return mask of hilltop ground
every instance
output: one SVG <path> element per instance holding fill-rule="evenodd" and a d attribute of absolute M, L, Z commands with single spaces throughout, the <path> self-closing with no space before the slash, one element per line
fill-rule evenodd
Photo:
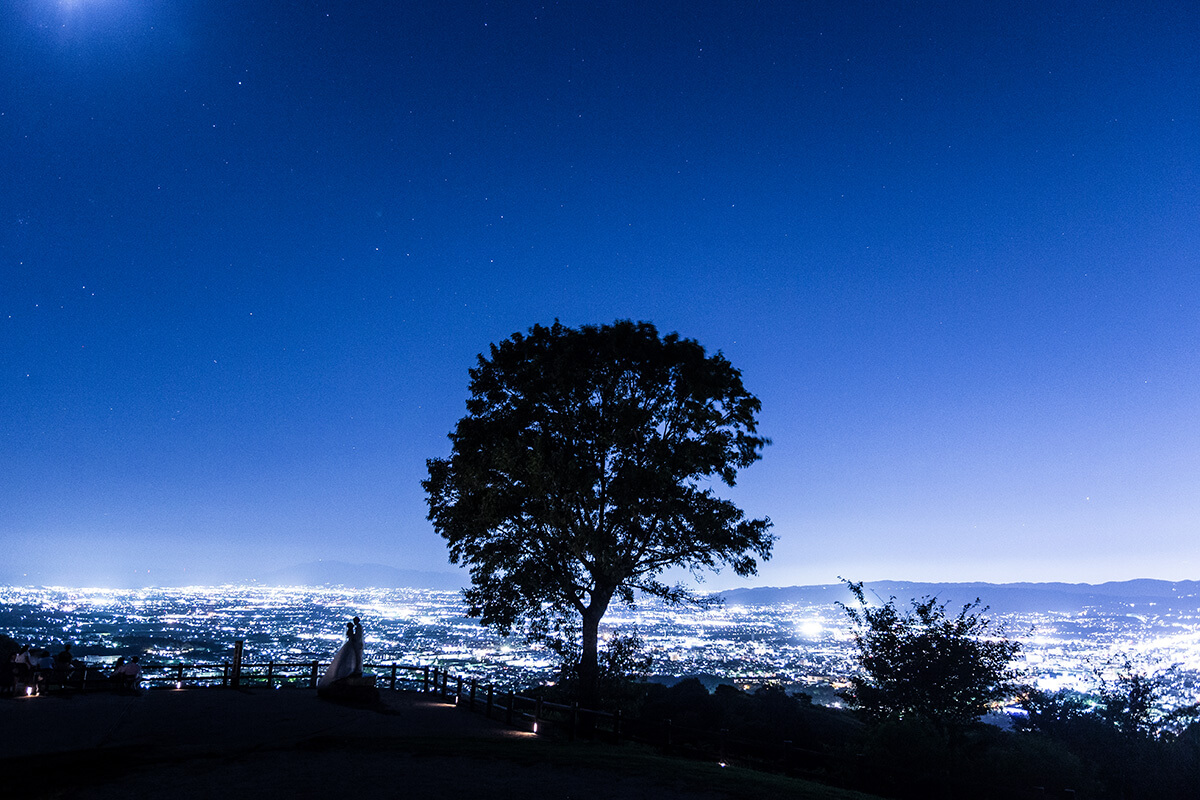
<path fill-rule="evenodd" d="M 6 791 L 27 798 L 211 798 L 234 794 L 257 798 L 314 797 L 344 793 L 382 798 L 399 796 L 528 800 L 578 798 L 616 798 L 622 800 L 715 800 L 769 796 L 816 800 L 867 800 L 864 795 L 752 772 L 659 757 L 638 747 L 548 741 L 415 694 L 384 692 L 380 706 L 365 708 L 326 702 L 303 690 L 194 689 L 181 691 L 157 690 L 129 696 L 103 693 L 22 698 L 0 701 L 0 726 Z"/>

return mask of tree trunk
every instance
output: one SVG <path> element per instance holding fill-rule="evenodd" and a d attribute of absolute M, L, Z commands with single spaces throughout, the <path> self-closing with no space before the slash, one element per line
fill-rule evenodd
<path fill-rule="evenodd" d="M 590 605 L 585 608 L 582 614 L 582 627 L 581 660 L 579 666 L 579 702 L 586 708 L 599 710 L 600 704 L 598 653 L 598 635 L 600 622 L 604 615 L 615 591 L 615 588 L 594 591 L 592 595 Z"/>
<path fill-rule="evenodd" d="M 599 704 L 598 634 L 600 620 L 603 612 L 595 612 L 593 603 L 582 616 L 582 650 L 579 668 L 579 702 L 586 708 L 597 708 Z"/>

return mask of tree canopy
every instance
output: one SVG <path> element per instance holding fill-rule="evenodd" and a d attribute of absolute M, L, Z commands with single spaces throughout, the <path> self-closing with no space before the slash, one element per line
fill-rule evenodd
<path fill-rule="evenodd" d="M 842 605 L 854 626 L 853 636 L 861 672 L 852 678 L 851 700 L 874 719 L 921 717 L 943 728 L 971 723 L 987 712 L 990 705 L 1015 693 L 1020 672 L 1010 667 L 1021 645 L 997 634 L 989 620 L 983 617 L 979 600 L 966 604 L 956 616 L 948 615 L 945 604 L 932 597 L 912 601 L 911 610 L 899 610 L 894 597 L 881 606 L 868 605 L 862 583 L 846 582 L 856 601 L 855 606 Z"/>
<path fill-rule="evenodd" d="M 573 617 L 581 623 L 580 675 L 585 694 L 595 687 L 598 625 L 613 598 L 630 604 L 638 591 L 679 603 L 693 597 L 687 590 L 658 580 L 667 568 L 712 569 L 728 566 L 741 576 L 755 573 L 758 559 L 769 558 L 773 540 L 768 519 L 748 519 L 737 506 L 713 493 L 717 481 L 733 487 L 738 470 L 756 462 L 768 440 L 756 434 L 760 401 L 745 390 L 740 373 L 719 353 L 709 356 L 698 342 L 672 334 L 661 337 L 652 323 L 625 321 L 573 329 L 556 322 L 550 327 L 538 325 L 492 346 L 471 371 L 466 414 L 451 433 L 452 455 L 428 460 L 426 489 L 430 520 L 448 543 L 451 561 L 469 566 L 473 585 L 464 592 L 471 614 L 504 631 Z"/>

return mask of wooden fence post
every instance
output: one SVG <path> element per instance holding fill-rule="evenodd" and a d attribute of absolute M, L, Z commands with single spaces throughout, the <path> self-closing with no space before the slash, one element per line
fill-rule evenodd
<path fill-rule="evenodd" d="M 474 712 L 476 705 L 477 683 L 477 679 L 473 678 L 472 677 L 470 687 L 470 703 L 468 707 L 468 711 Z"/>
<path fill-rule="evenodd" d="M 244 640 L 235 640 L 234 657 L 231 679 L 232 688 L 236 689 L 240 687 L 242 660 L 244 645 Z"/>
<path fill-rule="evenodd" d="M 267 677 L 267 689 L 273 688 L 273 672 L 274 664 L 273 660 L 268 662 Z"/>
<path fill-rule="evenodd" d="M 457 676 L 456 680 L 455 703 L 456 707 L 460 705 L 462 697 L 462 676 Z"/>
<path fill-rule="evenodd" d="M 310 682 L 310 689 L 316 689 L 318 678 L 319 662 L 315 660 L 311 663 Z"/>
<path fill-rule="evenodd" d="M 396 690 L 397 676 L 397 666 L 394 662 L 391 666 L 391 677 L 390 681 L 392 691 Z"/>
<path fill-rule="evenodd" d="M 429 693 L 430 666 L 426 665 L 423 670 L 422 687 L 422 693 Z"/>
<path fill-rule="evenodd" d="M 444 668 L 443 669 L 441 675 L 441 690 L 440 696 L 443 701 L 448 691 L 448 674 Z"/>

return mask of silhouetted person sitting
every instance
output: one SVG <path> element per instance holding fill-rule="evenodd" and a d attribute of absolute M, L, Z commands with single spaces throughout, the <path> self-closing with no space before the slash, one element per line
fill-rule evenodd
<path fill-rule="evenodd" d="M 141 673 L 141 668 L 139 662 L 140 656 L 133 656 L 131 660 L 125 663 L 114 672 L 114 677 L 118 678 L 118 687 L 122 689 L 132 689 L 136 686 Z"/>
<path fill-rule="evenodd" d="M 55 663 L 56 667 L 69 666 L 73 663 L 73 657 L 71 653 L 71 645 L 69 642 L 64 644 L 64 648 L 60 653 L 55 656 Z"/>
<path fill-rule="evenodd" d="M 71 643 L 66 643 L 63 650 L 54 657 L 54 662 L 51 683 L 64 687 L 67 685 L 72 675 L 73 670 L 76 665 L 70 651 Z"/>
<path fill-rule="evenodd" d="M 109 674 L 108 678 L 112 683 L 114 687 L 119 687 L 123 674 L 123 670 L 126 660 L 124 657 L 119 657 L 117 661 L 114 663 L 112 672 Z"/>

